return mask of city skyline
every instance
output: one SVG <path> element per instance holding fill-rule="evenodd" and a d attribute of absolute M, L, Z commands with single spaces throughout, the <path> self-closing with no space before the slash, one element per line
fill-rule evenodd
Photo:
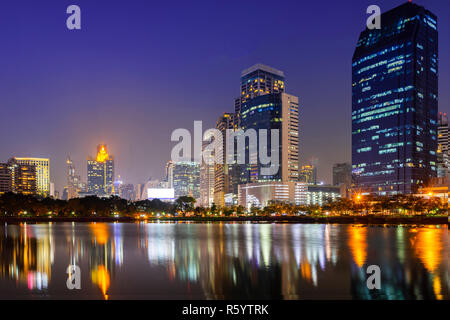
<path fill-rule="evenodd" d="M 4 105 L 11 109 L 11 117 L 20 116 L 23 121 L 14 127 L 11 122 L 5 123 L 0 130 L 3 137 L 14 128 L 18 133 L 13 142 L 4 140 L 0 156 L 5 160 L 16 154 L 27 156 L 51 158 L 51 178 L 60 194 L 66 183 L 66 157 L 70 155 L 83 181 L 86 177 L 85 158 L 98 143 L 105 142 L 116 157 L 116 172 L 128 183 L 144 183 L 149 177 L 162 178 L 166 161 L 170 159 L 170 132 L 177 128 L 190 128 L 194 120 L 202 120 L 212 129 L 219 113 L 233 112 L 233 99 L 239 94 L 235 85 L 242 70 L 256 63 L 264 63 L 284 71 L 287 79 L 287 91 L 299 97 L 302 112 L 300 116 L 301 137 L 300 165 L 305 165 L 311 157 L 319 158 L 318 179 L 331 183 L 332 165 L 337 162 L 350 162 L 351 58 L 360 30 L 368 16 L 365 11 L 369 2 L 362 1 L 349 10 L 349 4 L 328 3 L 324 5 L 283 3 L 282 9 L 275 10 L 300 12 L 305 18 L 302 22 L 285 22 L 270 33 L 275 32 L 287 24 L 292 28 L 275 40 L 274 46 L 290 38 L 294 54 L 267 47 L 264 42 L 265 36 L 257 36 L 254 43 L 242 46 L 241 53 L 230 50 L 244 39 L 239 38 L 233 43 L 233 35 L 239 31 L 233 27 L 231 35 L 223 36 L 228 46 L 221 47 L 222 42 L 212 41 L 204 54 L 209 56 L 197 57 L 193 51 L 186 50 L 183 56 L 171 55 L 166 59 L 162 58 L 163 49 L 173 49 L 164 39 L 176 36 L 176 32 L 158 19 L 159 26 L 168 32 L 152 45 L 163 44 L 154 57 L 150 45 L 135 43 L 139 35 L 154 35 L 151 28 L 136 22 L 126 25 L 119 21 L 112 28 L 121 41 L 130 34 L 135 36 L 125 43 L 131 48 L 121 49 L 115 46 L 117 39 L 108 36 L 97 46 L 91 47 L 99 32 L 103 33 L 100 22 L 113 17 L 119 18 L 120 4 L 113 4 L 107 17 L 101 14 L 100 5 L 79 1 L 86 15 L 85 29 L 75 36 L 59 25 L 60 13 L 56 14 L 57 8 L 36 5 L 36 14 L 47 18 L 34 23 L 47 32 L 39 52 L 28 51 L 36 31 L 30 30 L 25 22 L 17 24 L 17 14 L 22 14 L 21 7 L 32 4 L 24 0 L 15 4 L 6 4 L 7 10 L 12 16 L 4 18 L 21 31 L 19 38 L 6 37 L 8 66 L 4 75 Z M 440 46 L 440 74 L 439 111 L 449 113 L 449 93 L 442 89 L 449 86 L 449 43 L 449 22 L 443 19 L 450 8 L 449 4 L 441 1 L 414 1 L 438 15 Z M 218 4 L 205 4 L 203 8 L 221 21 L 208 31 L 196 26 L 188 26 L 188 31 L 197 45 L 205 37 L 209 40 L 225 18 Z M 340 40 L 326 45 L 319 51 L 312 37 L 326 36 Z M 383 13 L 405 2 L 403 1 L 378 1 Z M 127 18 L 136 15 L 142 18 L 138 8 L 145 8 L 146 4 L 138 1 L 130 7 Z M 303 35 L 300 25 L 320 22 L 318 30 Z M 342 28 L 332 28 L 336 21 L 330 17 L 331 13 L 341 14 L 343 22 Z M 20 134 L 37 119 L 41 127 L 31 129 L 34 135 Z M 94 71 L 87 72 L 92 79 L 76 70 L 86 65 Z M 244 13 L 234 14 L 239 17 L 249 11 L 251 4 L 244 4 Z M 213 18 L 201 18 L 200 23 L 212 23 Z M 143 49 L 142 55 L 134 52 L 138 47 Z M 263 17 L 269 17 L 269 11 L 263 11 Z M 67 56 L 55 62 L 55 56 Z M 180 47 L 188 40 L 180 39 Z M 104 62 L 104 54 L 112 55 Z M 152 87 L 150 96 L 144 93 Z M 157 58 L 157 65 L 149 61 Z M 180 64 L 182 57 L 188 62 Z M 304 44 L 314 44 L 311 49 Z M 134 55 L 140 55 L 134 62 Z M 118 66 L 120 60 L 124 67 Z"/>

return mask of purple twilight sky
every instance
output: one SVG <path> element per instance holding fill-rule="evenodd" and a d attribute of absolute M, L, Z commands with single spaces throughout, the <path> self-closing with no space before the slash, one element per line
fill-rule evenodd
<path fill-rule="evenodd" d="M 376 4 L 386 11 L 405 2 L 398 0 L 241 1 L 65 0 L 3 0 L 0 16 L 1 55 L 0 66 L 0 162 L 14 156 L 50 157 L 51 161 L 51 177 L 60 193 L 65 183 L 65 157 L 70 154 L 78 172 L 86 180 L 86 156 L 95 154 L 97 143 L 104 142 L 115 157 L 116 171 L 126 183 L 143 183 L 150 177 L 161 179 L 172 145 L 169 134 L 176 128 L 193 129 L 193 120 L 204 120 L 204 129 L 212 127 L 220 113 L 233 111 L 233 99 L 239 95 L 240 71 L 256 63 L 263 63 L 285 71 L 287 92 L 299 96 L 301 108 L 300 117 L 301 164 L 314 157 L 319 159 L 319 179 L 330 183 L 332 163 L 351 160 L 351 59 L 356 42 L 368 16 L 365 11 L 369 5 Z M 450 112 L 450 0 L 419 0 L 415 1 L 438 15 L 440 48 L 440 79 L 439 102 L 440 111 Z M 80 5 L 82 14 L 82 31 L 69 31 L 66 27 L 66 8 L 71 4 Z"/>

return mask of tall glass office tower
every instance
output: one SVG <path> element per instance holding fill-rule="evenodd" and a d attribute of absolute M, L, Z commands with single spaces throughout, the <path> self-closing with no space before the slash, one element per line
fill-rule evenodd
<path fill-rule="evenodd" d="M 381 29 L 366 29 L 361 34 L 353 57 L 352 72 L 352 169 L 355 174 L 355 182 L 361 193 L 386 195 L 415 193 L 420 185 L 427 184 L 431 177 L 435 177 L 437 172 L 437 121 L 438 99 L 438 42 L 437 19 L 434 14 L 422 7 L 412 3 L 406 3 L 381 15 Z"/>
<path fill-rule="evenodd" d="M 264 166 L 260 162 L 260 155 L 251 153 L 249 148 L 246 149 L 247 165 L 240 165 L 239 184 L 272 181 L 298 181 L 299 173 L 299 143 L 298 124 L 299 104 L 298 97 L 285 93 L 285 78 L 283 72 L 262 64 L 257 64 L 241 72 L 241 97 L 235 100 L 236 119 L 238 128 L 244 130 L 253 129 L 257 132 L 262 129 L 271 130 L 275 129 L 279 130 L 279 169 L 274 175 L 263 175 L 260 170 Z M 272 140 L 268 139 L 267 150 L 271 150 Z M 255 164 L 250 164 L 248 160 L 254 160 Z M 259 150 L 259 140 L 256 150 Z"/>

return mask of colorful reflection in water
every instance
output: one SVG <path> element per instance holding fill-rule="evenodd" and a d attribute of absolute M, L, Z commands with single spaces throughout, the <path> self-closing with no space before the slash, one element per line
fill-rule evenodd
<path fill-rule="evenodd" d="M 384 226 L 299 224 L 206 223 L 142 223 L 63 223 L 6 225 L 0 226 L 0 298 L 73 298 L 102 299 L 133 298 L 156 299 L 166 298 L 179 299 L 193 298 L 220 299 L 264 298 L 283 299 L 448 299 L 448 226 Z M 380 265 L 382 275 L 382 289 L 377 291 L 368 290 L 366 268 L 372 264 Z M 66 269 L 69 264 L 77 264 L 81 270 L 82 290 L 68 290 Z"/>

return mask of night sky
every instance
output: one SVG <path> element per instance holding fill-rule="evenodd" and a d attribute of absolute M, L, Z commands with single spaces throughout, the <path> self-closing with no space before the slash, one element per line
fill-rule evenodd
<path fill-rule="evenodd" d="M 79 174 L 86 180 L 86 156 L 95 154 L 97 143 L 105 142 L 116 160 L 116 171 L 125 183 L 143 183 L 150 177 L 160 180 L 174 144 L 170 140 L 170 133 L 177 128 L 193 129 L 193 120 L 204 120 L 204 130 L 213 127 L 219 114 L 234 111 L 234 98 L 239 96 L 240 72 L 255 63 L 263 63 L 284 71 L 286 76 L 286 92 L 300 97 L 300 114 L 301 164 L 314 157 L 319 159 L 318 175 L 320 180 L 331 183 L 331 167 L 334 162 L 351 161 L 351 58 L 360 32 L 365 26 L 367 6 L 377 4 L 384 12 L 405 2 L 400 0 L 290 1 L 236 1 L 66 0 L 4 0 L 1 7 L 0 18 L 1 53 L 0 66 L 0 163 L 13 156 L 49 157 L 51 161 L 51 179 L 60 193 L 66 182 L 65 157 L 71 155 Z M 439 110 L 450 113 L 450 0 L 421 0 L 416 2 L 438 15 L 440 49 Z M 80 5 L 82 14 L 82 30 L 72 32 L 66 28 L 66 8 L 72 4 Z"/>

